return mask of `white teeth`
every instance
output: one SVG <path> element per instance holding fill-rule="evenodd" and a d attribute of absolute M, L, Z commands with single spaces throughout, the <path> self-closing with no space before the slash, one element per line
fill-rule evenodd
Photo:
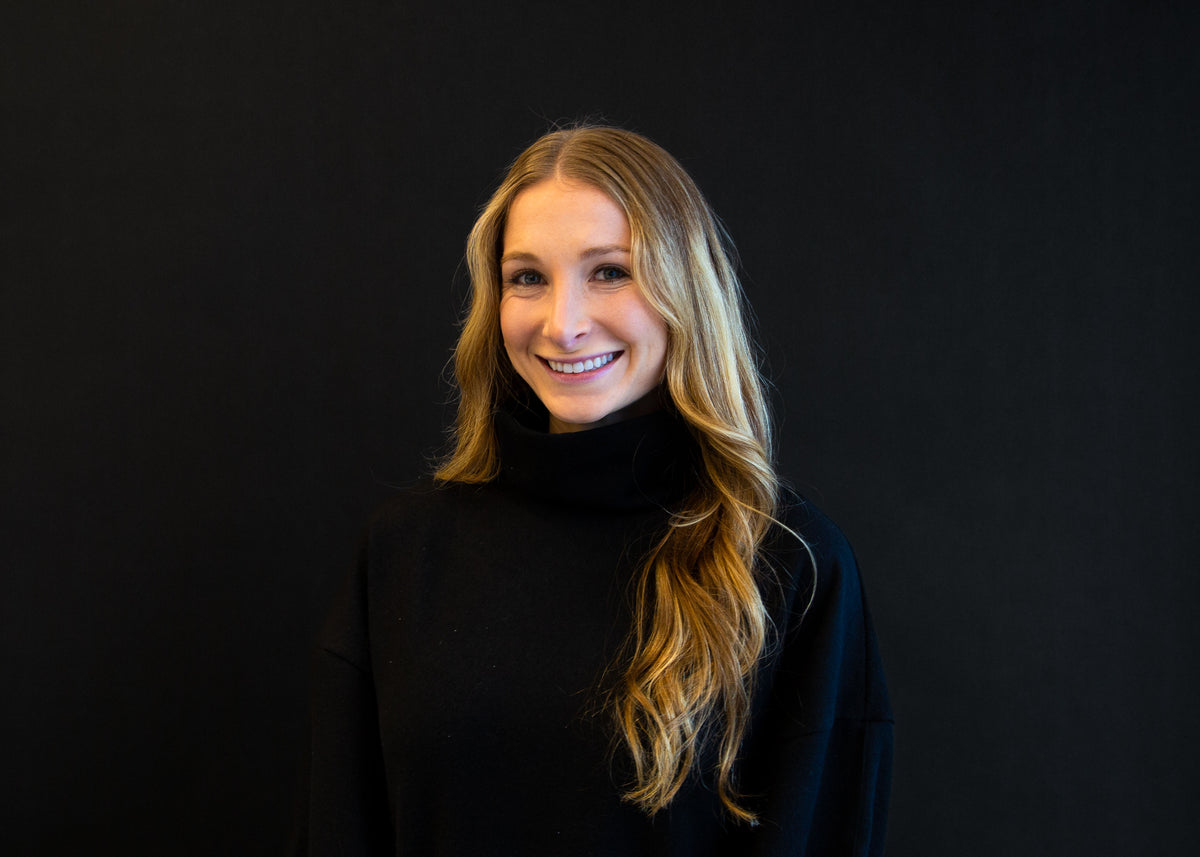
<path fill-rule="evenodd" d="M 584 361 L 569 363 L 547 360 L 548 364 L 554 371 L 565 374 L 574 374 L 597 369 L 611 362 L 615 356 L 615 352 Z"/>

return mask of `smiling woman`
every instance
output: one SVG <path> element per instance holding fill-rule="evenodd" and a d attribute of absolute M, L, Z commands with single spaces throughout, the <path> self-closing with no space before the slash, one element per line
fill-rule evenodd
<path fill-rule="evenodd" d="M 882 852 L 891 759 L 891 716 L 876 644 L 852 552 L 839 530 L 807 501 L 784 488 L 774 466 L 771 429 L 737 280 L 717 222 L 691 179 L 672 157 L 644 137 L 614 128 L 582 127 L 547 134 L 519 156 L 473 228 L 467 247 L 473 296 L 454 359 L 460 398 L 453 450 L 428 484 L 399 494 L 371 522 L 356 566 L 321 635 L 314 662 L 311 765 L 297 852 L 315 854 L 875 855 Z"/>
<path fill-rule="evenodd" d="M 663 320 L 650 308 L 631 275 L 630 229 L 624 213 L 606 194 L 590 186 L 551 178 L 523 190 L 512 203 L 503 234 L 501 328 L 506 352 L 516 370 L 548 411 L 550 432 L 579 431 L 657 409 L 657 393 L 665 367 L 667 332 Z"/>

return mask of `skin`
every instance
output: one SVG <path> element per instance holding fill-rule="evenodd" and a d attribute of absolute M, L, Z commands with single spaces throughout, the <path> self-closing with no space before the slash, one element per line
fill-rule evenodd
<path fill-rule="evenodd" d="M 572 432 L 600 426 L 654 410 L 659 406 L 658 389 L 663 378 L 668 338 L 666 326 L 648 305 L 632 276 L 630 227 L 624 213 L 605 193 L 589 185 L 550 178 L 528 187 L 515 197 L 506 221 L 501 262 L 502 286 L 499 320 L 505 348 L 516 371 L 527 382 L 550 413 L 550 432 Z M 583 370 L 570 373 L 559 371 L 564 363 Z"/>

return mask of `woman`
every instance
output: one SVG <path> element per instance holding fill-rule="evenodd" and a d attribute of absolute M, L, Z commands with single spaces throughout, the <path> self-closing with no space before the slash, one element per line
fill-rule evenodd
<path fill-rule="evenodd" d="M 693 182 L 666 152 L 637 134 L 606 127 L 582 127 L 546 134 L 519 157 L 481 215 L 467 244 L 474 295 L 455 355 L 461 396 L 453 451 L 429 485 L 398 496 L 371 522 L 356 569 L 322 633 L 315 664 L 311 766 L 303 848 L 314 854 L 880 854 L 891 759 L 891 715 L 853 555 L 839 530 L 807 502 L 783 491 L 773 466 L 769 419 L 732 265 L 714 217 Z"/>

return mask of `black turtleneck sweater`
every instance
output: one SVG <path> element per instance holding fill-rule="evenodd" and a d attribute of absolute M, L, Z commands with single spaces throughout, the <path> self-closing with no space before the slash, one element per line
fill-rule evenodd
<path fill-rule="evenodd" d="M 762 823 L 751 829 L 723 820 L 708 771 L 694 775 L 669 808 L 652 819 L 619 799 L 630 773 L 602 703 L 607 676 L 630 627 L 631 601 L 640 561 L 694 483 L 695 443 L 675 416 L 662 412 L 583 432 L 551 436 L 502 413 L 497 422 L 503 470 L 497 479 L 485 485 L 428 485 L 404 492 L 384 507 L 368 528 L 356 567 L 328 619 L 315 654 L 310 768 L 299 852 L 317 855 L 771 855 L 875 855 L 882 852 L 891 759 L 891 717 L 875 642 L 853 556 L 841 532 L 805 500 L 791 502 L 784 520 L 806 541 L 817 562 L 782 529 L 769 542 L 769 557 L 781 584 L 764 584 L 781 643 L 760 668 L 753 718 L 738 777 Z"/>

